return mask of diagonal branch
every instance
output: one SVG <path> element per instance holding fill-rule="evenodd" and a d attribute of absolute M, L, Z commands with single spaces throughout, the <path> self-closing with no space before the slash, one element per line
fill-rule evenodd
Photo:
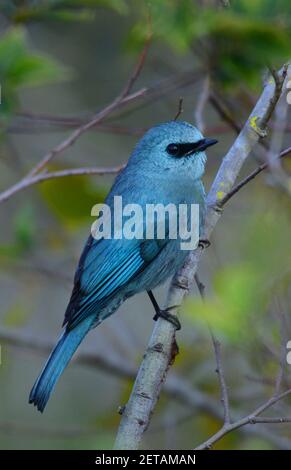
<path fill-rule="evenodd" d="M 100 123 L 114 111 L 127 104 L 145 95 L 147 88 L 142 88 L 136 92 L 130 93 L 133 87 L 140 74 L 144 64 L 149 45 L 150 39 L 148 39 L 140 56 L 133 72 L 121 93 L 107 106 L 78 128 L 73 131 L 70 136 L 63 141 L 46 154 L 29 172 L 24 178 L 17 183 L 0 194 L 0 203 L 6 200 L 16 193 L 29 186 L 30 186 L 30 181 L 35 175 L 40 174 L 56 155 L 58 155 L 62 153 L 70 147 L 85 133 Z"/>
<path fill-rule="evenodd" d="M 248 175 L 241 181 L 236 185 L 224 196 L 220 202 L 220 206 L 224 206 L 236 193 L 263 171 L 268 167 L 267 163 L 262 163 L 264 164 L 259 165 L 255 170 Z M 279 154 L 279 158 L 282 158 L 290 155 L 291 151 L 291 147 L 288 147 Z"/>
<path fill-rule="evenodd" d="M 124 166 L 118 166 L 116 167 L 91 167 L 75 168 L 67 169 L 51 172 L 42 172 L 31 176 L 20 181 L 0 196 L 0 202 L 7 199 L 14 194 L 27 188 L 46 181 L 53 179 L 57 179 L 72 176 L 98 175 L 100 176 L 118 173 Z"/>
<path fill-rule="evenodd" d="M 289 389 L 278 395 L 275 395 L 251 413 L 243 418 L 238 420 L 233 423 L 225 424 L 219 431 L 206 441 L 202 444 L 198 446 L 195 450 L 200 450 L 211 449 L 212 445 L 223 437 L 230 432 L 248 424 L 265 423 L 278 423 L 289 422 L 289 418 L 279 418 L 279 422 L 277 418 L 261 418 L 263 419 L 256 418 L 264 411 L 270 408 L 276 403 L 280 401 L 291 394 L 291 389 Z"/>
<path fill-rule="evenodd" d="M 145 354 L 136 378 L 132 393 L 123 413 L 115 444 L 116 449 L 138 449 L 144 433 L 149 425 L 151 418 L 169 369 L 175 358 L 177 351 L 175 337 L 175 329 L 173 325 L 160 318 L 156 323 Z M 219 202 L 231 189 L 243 165 L 253 148 L 266 133 L 266 124 L 282 91 L 283 81 L 278 85 L 272 80 L 267 83 L 255 107 L 231 148 L 224 158 L 208 195 L 207 201 L 208 205 L 203 238 L 208 240 L 222 213 Z M 180 305 L 192 286 L 194 277 L 202 252 L 202 248 L 198 248 L 190 253 L 182 269 L 177 273 L 172 282 L 169 292 L 167 306 Z M 279 72 L 280 77 L 286 77 L 286 68 Z M 170 313 L 175 314 L 177 310 L 172 309 Z"/>

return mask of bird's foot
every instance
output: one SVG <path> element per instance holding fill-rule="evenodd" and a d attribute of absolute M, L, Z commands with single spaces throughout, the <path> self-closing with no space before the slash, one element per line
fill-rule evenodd
<path fill-rule="evenodd" d="M 200 239 L 198 244 L 198 248 L 199 247 L 203 249 L 208 248 L 211 244 L 211 242 L 207 239 Z"/>
<path fill-rule="evenodd" d="M 166 320 L 172 324 L 173 324 L 175 328 L 177 331 L 181 329 L 181 324 L 177 316 L 170 313 L 169 310 L 177 308 L 176 306 L 171 306 L 173 307 L 168 307 L 168 308 L 163 310 L 161 309 L 158 310 L 153 318 L 154 321 L 157 321 L 159 317 L 160 317 Z"/>

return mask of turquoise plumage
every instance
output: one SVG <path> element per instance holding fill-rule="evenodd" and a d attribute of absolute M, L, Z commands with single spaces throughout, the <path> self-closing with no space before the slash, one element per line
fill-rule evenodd
<path fill-rule="evenodd" d="M 75 276 L 72 294 L 65 315 L 63 333 L 45 365 L 30 394 L 29 400 L 42 412 L 59 377 L 88 331 L 116 311 L 120 304 L 129 297 L 141 291 L 150 291 L 174 274 L 182 265 L 188 252 L 180 248 L 180 239 L 170 239 L 166 235 L 165 239 L 106 239 L 96 240 L 90 235 L 82 253 Z M 204 172 L 206 158 L 205 149 L 217 141 L 204 138 L 195 127 L 187 123 L 174 121 L 159 125 L 149 130 L 139 142 L 133 152 L 126 167 L 118 176 L 106 200 L 107 204 L 113 209 L 114 195 L 122 196 L 123 204 L 138 203 L 144 209 L 149 204 L 200 204 L 200 225 L 202 224 L 205 205 L 205 193 L 201 178 Z"/>

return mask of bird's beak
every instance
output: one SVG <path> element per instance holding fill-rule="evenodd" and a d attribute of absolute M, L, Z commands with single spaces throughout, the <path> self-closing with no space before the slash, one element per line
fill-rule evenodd
<path fill-rule="evenodd" d="M 199 145 L 197 149 L 196 147 L 196 151 L 204 151 L 209 147 L 218 143 L 218 140 L 214 139 L 205 138 L 201 140 Z"/>

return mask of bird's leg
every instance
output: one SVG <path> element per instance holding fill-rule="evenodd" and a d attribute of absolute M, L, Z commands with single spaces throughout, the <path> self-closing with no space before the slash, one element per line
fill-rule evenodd
<path fill-rule="evenodd" d="M 211 244 L 211 242 L 207 239 L 200 239 L 198 243 L 198 247 L 202 248 L 203 249 L 208 248 Z"/>
<path fill-rule="evenodd" d="M 173 324 L 177 331 L 181 329 L 181 324 L 177 316 L 170 313 L 169 310 L 176 308 L 176 306 L 168 307 L 167 309 L 161 310 L 151 290 L 147 291 L 147 292 L 155 310 L 155 316 L 152 318 L 156 321 L 160 317 L 168 321 Z"/>

